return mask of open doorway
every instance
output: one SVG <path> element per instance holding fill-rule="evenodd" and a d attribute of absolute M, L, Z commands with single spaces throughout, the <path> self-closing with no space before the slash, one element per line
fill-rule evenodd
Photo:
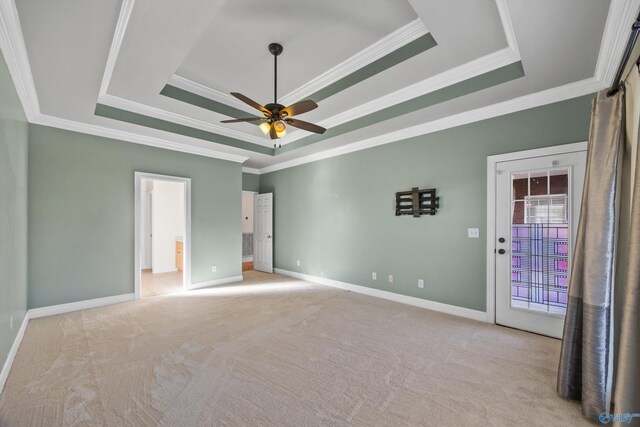
<path fill-rule="evenodd" d="M 135 191 L 136 203 L 136 240 L 135 250 L 136 262 L 136 277 L 135 290 L 136 298 L 164 295 L 181 291 L 187 288 L 190 278 L 190 258 L 189 253 L 190 231 L 190 179 L 184 178 L 140 173 L 136 173 Z"/>
<path fill-rule="evenodd" d="M 253 232 L 254 224 L 254 198 L 255 192 L 247 191 L 243 191 L 242 196 L 242 271 L 250 271 L 254 269 L 253 263 L 254 247 L 254 236 Z"/>

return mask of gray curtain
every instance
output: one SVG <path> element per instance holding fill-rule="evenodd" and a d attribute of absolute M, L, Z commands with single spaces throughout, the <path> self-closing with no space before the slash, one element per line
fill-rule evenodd
<path fill-rule="evenodd" d="M 615 239 L 617 223 L 618 191 L 618 169 L 623 147 L 623 96 L 621 92 L 611 97 L 606 97 L 606 90 L 599 93 L 593 103 L 585 179 L 577 237 L 573 259 L 567 311 L 565 321 L 558 377 L 557 390 L 563 398 L 582 400 L 583 415 L 596 421 L 601 413 L 608 410 L 612 375 L 611 369 L 612 331 L 611 309 L 615 260 Z"/>
<path fill-rule="evenodd" d="M 619 302 L 615 308 L 620 313 L 619 338 L 616 350 L 617 362 L 615 369 L 615 391 L 613 395 L 613 412 L 617 414 L 640 413 L 640 313 L 639 309 L 640 301 L 640 174 L 637 170 L 639 158 L 638 144 L 640 117 L 640 78 L 637 67 L 634 67 L 625 83 L 626 113 L 626 140 L 624 156 L 620 234 L 620 243 L 617 283 L 615 293 Z M 632 418 L 631 425 L 640 425 L 640 417 Z M 628 424 L 616 423 L 620 425 L 630 425 Z"/>
<path fill-rule="evenodd" d="M 640 111 L 637 107 L 625 108 L 625 102 L 638 105 L 633 88 L 639 88 L 637 67 L 626 86 L 630 89 L 607 98 L 606 90 L 599 93 L 593 103 L 586 172 L 577 238 L 573 259 L 567 311 L 558 372 L 557 391 L 563 398 L 581 400 L 583 413 L 588 419 L 597 420 L 602 413 L 640 413 L 638 389 L 640 382 L 638 343 L 640 291 L 640 186 L 635 169 L 637 152 L 638 118 L 631 120 L 633 132 L 625 131 L 626 114 L 637 117 Z M 614 353 L 614 290 L 617 300 L 615 316 L 620 319 L 618 348 Z M 640 424 L 640 418 L 634 418 L 632 424 Z M 615 396 L 612 391 L 615 375 Z"/>

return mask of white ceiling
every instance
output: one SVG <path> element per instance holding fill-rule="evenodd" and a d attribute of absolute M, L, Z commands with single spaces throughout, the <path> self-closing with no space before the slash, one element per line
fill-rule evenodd
<path fill-rule="evenodd" d="M 8 34 L 11 49 L 0 43 L 4 53 L 13 52 L 20 58 L 20 44 L 23 38 L 27 61 L 15 61 L 21 76 L 31 73 L 39 110 L 34 121 L 101 134 L 123 135 L 124 139 L 208 155 L 249 157 L 243 165 L 267 171 L 282 163 L 291 164 L 382 143 L 502 112 L 501 102 L 511 102 L 518 108 L 583 95 L 611 83 L 603 80 L 617 64 L 623 44 L 640 5 L 640 0 L 551 0 L 361 0 L 346 1 L 280 0 L 268 2 L 261 0 L 112 0 L 15 0 L 8 0 L 0 9 L 3 19 L 13 20 L 12 10 L 17 11 L 21 32 Z M 227 116 L 160 95 L 162 88 L 179 76 L 213 97 L 236 90 L 264 103 L 272 100 L 273 61 L 265 46 L 276 40 L 285 46 L 279 61 L 279 91 L 282 95 L 305 86 L 335 66 L 339 67 L 417 22 L 429 31 L 438 45 L 320 101 L 318 109 L 300 118 L 330 127 L 521 60 L 525 76 L 275 156 L 105 118 L 94 114 L 97 102 L 267 146 L 271 145 L 253 124 L 221 125 Z M 310 134 L 294 130 L 282 143 L 291 143 Z"/>
<path fill-rule="evenodd" d="M 262 0 L 227 1 L 215 16 L 175 73 L 224 93 L 235 91 L 246 94 L 262 103 L 273 102 L 273 57 L 266 48 L 272 42 L 281 43 L 285 48 L 279 59 L 279 95 L 283 96 L 330 69 L 394 31 L 416 19 L 417 15 L 406 0 L 339 0 L 305 1 L 278 0 L 266 2 Z"/>

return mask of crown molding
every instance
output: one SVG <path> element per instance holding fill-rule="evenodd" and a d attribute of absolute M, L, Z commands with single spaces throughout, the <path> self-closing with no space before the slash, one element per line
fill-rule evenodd
<path fill-rule="evenodd" d="M 4 54 L 4 57 L 27 119 L 30 120 L 34 117 L 39 114 L 40 108 L 33 78 L 30 67 L 26 48 L 15 3 L 13 0 L 0 0 L 0 48 Z"/>
<path fill-rule="evenodd" d="M 344 123 L 392 106 L 408 101 L 412 99 L 435 91 L 486 73 L 513 63 L 520 60 L 520 56 L 510 48 L 506 48 L 450 69 L 444 72 L 431 77 L 351 109 L 320 122 L 323 127 L 334 127 Z"/>
<path fill-rule="evenodd" d="M 265 142 L 264 138 L 221 126 L 213 123 L 194 118 L 170 111 L 133 101 L 110 94 L 103 94 L 98 99 L 99 103 L 120 109 L 152 117 L 203 130 L 225 136 L 264 146 Z"/>
<path fill-rule="evenodd" d="M 584 80 L 553 88 L 461 113 L 414 126 L 402 129 L 349 144 L 333 149 L 268 166 L 260 169 L 260 174 L 263 174 L 354 152 L 407 139 L 496 117 L 561 101 L 593 93 L 603 89 L 603 84 L 595 78 L 590 78 Z"/>
<path fill-rule="evenodd" d="M 41 113 L 24 41 L 14 0 L 0 0 L 0 46 L 17 92 L 29 123 L 36 124 L 135 143 L 235 162 L 242 163 L 247 160 L 248 156 L 241 156 L 204 148 L 195 147 L 162 139 L 75 121 L 52 116 Z M 124 0 L 119 19 L 128 19 L 134 0 Z M 119 50 L 118 43 L 112 43 L 111 52 Z M 121 28 L 120 38 L 124 34 Z M 105 75 L 110 74 L 105 70 Z"/>
<path fill-rule="evenodd" d="M 289 105 L 306 98 L 316 92 L 334 83 L 360 69 L 391 53 L 424 35 L 429 33 L 422 20 L 418 18 L 413 21 L 391 33 L 320 75 L 311 80 L 298 88 L 281 97 L 280 103 L 284 105 Z"/>
<path fill-rule="evenodd" d="M 173 74 L 170 78 L 168 83 L 171 85 L 195 94 L 249 113 L 254 115 L 256 114 L 256 110 L 232 96 L 186 78 L 177 74 Z"/>
<path fill-rule="evenodd" d="M 410 100 L 417 97 L 424 95 L 511 64 L 520 60 L 520 55 L 508 47 L 450 69 L 446 71 L 406 87 L 350 109 L 318 122 L 321 127 L 331 128 L 356 119 Z M 288 140 L 287 144 L 306 137 L 303 133 L 292 134 Z"/>
<path fill-rule="evenodd" d="M 606 86 L 611 86 L 621 60 L 631 29 L 631 27 L 637 16 L 640 5 L 640 0 L 611 0 L 596 66 L 595 74 L 595 78 L 599 80 Z"/>
<path fill-rule="evenodd" d="M 152 117 L 195 128 L 264 146 L 264 139 L 260 137 L 213 123 L 197 119 L 159 108 L 154 107 L 107 93 L 108 89 L 131 15 L 136 0 L 123 0 L 104 71 L 98 98 L 98 103 Z M 236 99 L 230 96 L 228 98 Z"/>
<path fill-rule="evenodd" d="M 519 50 L 517 42 L 513 25 L 511 19 L 507 4 L 507 0 L 495 0 L 507 42 L 509 48 L 519 55 Z"/>
<path fill-rule="evenodd" d="M 245 173 L 256 174 L 260 174 L 260 170 L 255 168 L 245 167 L 243 165 L 242 170 L 242 172 Z"/>
<path fill-rule="evenodd" d="M 102 126 L 74 121 L 44 114 L 39 114 L 30 122 L 35 124 L 63 129 L 71 131 L 124 141 L 165 149 L 208 157 L 239 163 L 246 161 L 250 157 L 232 154 L 204 148 L 191 146 L 184 144 L 175 142 L 160 138 L 148 136 Z"/>
<path fill-rule="evenodd" d="M 134 6 L 135 0 L 122 0 L 122 3 L 114 34 L 112 41 L 99 91 L 99 97 L 107 94 L 108 89 L 124 37 Z"/>

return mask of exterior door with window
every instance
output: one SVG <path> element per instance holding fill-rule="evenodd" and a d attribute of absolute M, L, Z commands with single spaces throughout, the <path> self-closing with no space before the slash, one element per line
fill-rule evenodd
<path fill-rule="evenodd" d="M 499 162 L 496 167 L 496 323 L 557 338 L 562 338 L 564 318 L 566 310 L 572 255 L 576 235 L 586 163 L 586 150 L 572 153 Z"/>
<path fill-rule="evenodd" d="M 273 193 L 266 193 L 264 194 L 258 194 L 254 196 L 254 269 L 270 273 L 273 273 Z"/>

